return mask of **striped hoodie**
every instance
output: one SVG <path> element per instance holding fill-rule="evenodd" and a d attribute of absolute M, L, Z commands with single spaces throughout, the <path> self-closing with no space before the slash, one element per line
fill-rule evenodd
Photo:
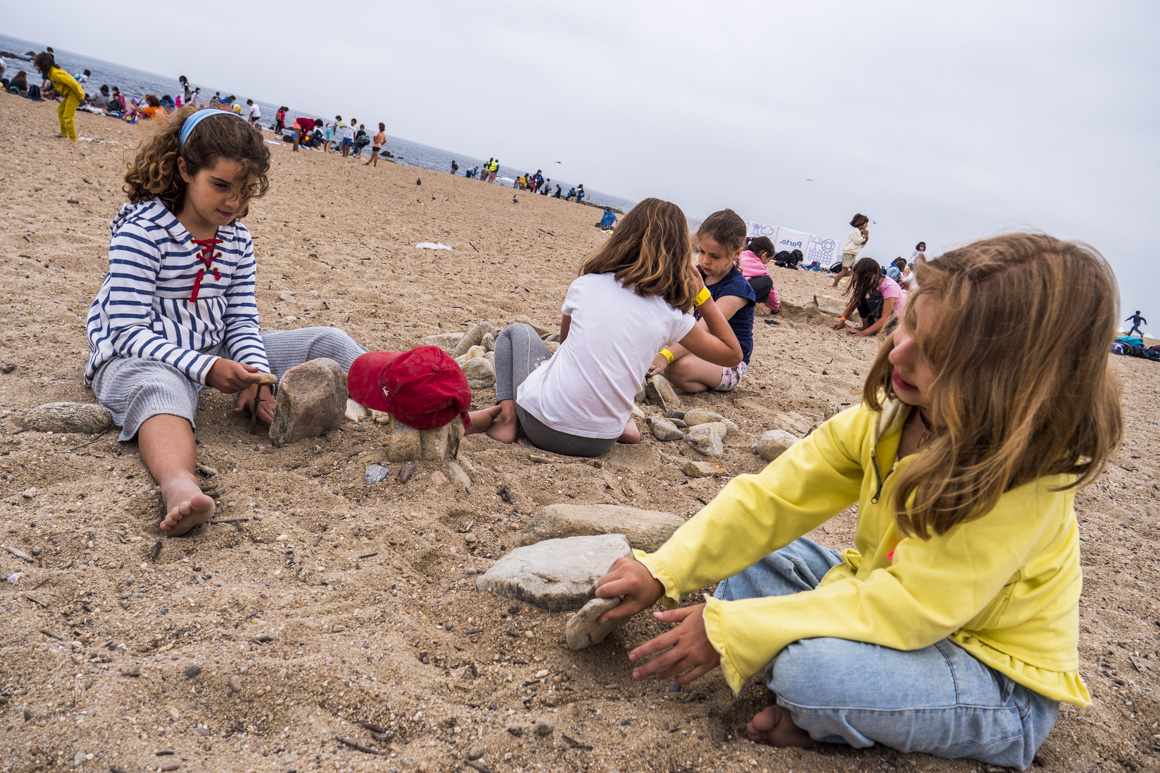
<path fill-rule="evenodd" d="M 85 386 L 90 386 L 99 368 L 115 356 L 157 359 L 183 372 L 189 379 L 203 384 L 217 356 L 205 353 L 224 343 L 223 356 L 270 371 L 259 329 L 255 292 L 255 265 L 251 237 L 246 227 L 237 222 L 219 228 L 211 266 L 207 267 L 189 233 L 159 199 L 148 202 L 125 205 L 111 223 L 109 269 L 87 318 L 87 334 L 91 352 L 84 376 Z"/>

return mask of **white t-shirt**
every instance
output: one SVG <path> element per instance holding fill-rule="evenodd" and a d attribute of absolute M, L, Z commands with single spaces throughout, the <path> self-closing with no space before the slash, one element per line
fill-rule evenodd
<path fill-rule="evenodd" d="M 249 106 L 249 118 L 252 122 L 252 120 L 261 118 L 261 112 L 259 107 L 256 103 Z"/>
<path fill-rule="evenodd" d="M 353 140 L 355 135 L 355 128 L 351 125 L 340 125 L 340 135 L 342 139 L 349 139 Z"/>
<path fill-rule="evenodd" d="M 656 354 L 668 343 L 684 338 L 696 323 L 694 317 L 673 307 L 662 297 L 642 297 L 621 285 L 612 273 L 583 275 L 571 283 L 561 312 L 572 318 L 567 337 L 553 356 L 528 376 L 517 392 L 516 403 L 552 429 L 581 437 L 616 438 L 622 433 L 632 411 L 634 399 Z"/>

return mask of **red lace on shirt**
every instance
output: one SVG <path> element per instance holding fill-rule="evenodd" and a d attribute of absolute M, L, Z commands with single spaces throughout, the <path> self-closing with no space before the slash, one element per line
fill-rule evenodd
<path fill-rule="evenodd" d="M 216 246 L 223 241 L 219 239 L 190 239 L 201 251 L 195 256 L 204 263 L 205 267 L 198 270 L 189 300 L 192 303 L 197 301 L 202 281 L 206 270 L 212 271 L 215 280 L 220 280 L 221 276 L 219 270 L 212 266 L 213 260 L 221 256 L 221 252 L 215 252 Z"/>

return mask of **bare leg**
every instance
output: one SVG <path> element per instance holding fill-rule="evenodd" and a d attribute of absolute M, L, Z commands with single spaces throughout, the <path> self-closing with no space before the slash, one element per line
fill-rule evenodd
<path fill-rule="evenodd" d="M 752 742 L 779 747 L 793 747 L 810 748 L 817 745 L 816 741 L 794 723 L 788 710 L 775 704 L 756 714 L 747 727 L 747 735 Z"/>
<path fill-rule="evenodd" d="M 492 424 L 499 416 L 502 410 L 500 405 L 496 405 L 489 408 L 468 413 L 471 425 L 464 432 L 468 435 L 486 432 Z"/>
<path fill-rule="evenodd" d="M 488 436 L 498 441 L 509 444 L 515 442 L 519 426 L 519 421 L 516 414 L 514 400 L 501 400 L 498 406 L 500 410 L 485 431 Z M 474 416 L 471 417 L 474 423 Z"/>
<path fill-rule="evenodd" d="M 634 418 L 630 417 L 622 434 L 618 437 L 617 442 L 625 444 L 635 444 L 640 442 L 641 438 L 641 434 Z"/>
<path fill-rule="evenodd" d="M 663 375 L 679 389 L 687 393 L 694 393 L 714 389 L 721 383 L 723 375 L 723 368 L 703 360 L 691 354 L 687 354 L 667 367 Z"/>
<path fill-rule="evenodd" d="M 195 476 L 196 448 L 192 428 L 185 418 L 167 414 L 161 414 L 148 418 L 138 430 L 138 442 L 142 459 L 161 489 L 165 506 L 166 514 L 159 526 L 168 536 L 181 536 L 213 516 L 215 504 L 212 498 L 203 494 Z"/>
<path fill-rule="evenodd" d="M 838 273 L 835 277 L 832 285 L 832 289 L 837 287 L 841 279 L 853 273 L 846 267 L 844 265 L 839 274 Z"/>

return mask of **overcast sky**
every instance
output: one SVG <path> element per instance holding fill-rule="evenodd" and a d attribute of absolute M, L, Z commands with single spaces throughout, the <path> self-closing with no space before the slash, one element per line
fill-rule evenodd
<path fill-rule="evenodd" d="M 1160 2 L 822 2 L 555 2 L 523 0 L 337 4 L 280 0 L 276 3 L 56 0 L 50 14 L 32 3 L 13 4 L 4 14 L 3 33 L 174 77 L 179 75 L 324 116 L 353 111 L 384 116 L 390 134 L 476 157 L 496 156 L 530 168 L 554 166 L 560 177 L 631 200 L 655 195 L 677 201 L 692 218 L 729 206 L 748 219 L 841 238 L 856 210 L 875 220 L 865 254 L 887 261 L 926 240 L 930 254 L 994 233 L 1028 228 L 1090 242 L 1116 267 L 1125 305 L 1121 318 L 1139 307 L 1160 331 L 1160 260 L 1145 244 L 1160 204 L 1160 114 L 1156 82 L 1160 72 Z"/>

